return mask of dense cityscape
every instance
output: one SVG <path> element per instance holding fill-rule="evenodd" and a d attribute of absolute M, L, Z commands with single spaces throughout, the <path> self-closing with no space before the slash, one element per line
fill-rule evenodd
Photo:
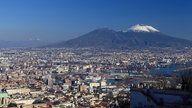
<path fill-rule="evenodd" d="M 192 13 L 192 0 L 0 0 L 0 108 L 192 108 Z"/>
<path fill-rule="evenodd" d="M 191 107 L 191 87 L 184 89 L 182 84 L 181 73 L 182 70 L 190 69 L 192 60 L 192 48 L 186 48 L 182 49 L 162 48 L 140 49 L 112 50 L 89 48 L 14 48 L 0 48 L 0 87 L 1 91 L 0 96 L 1 107 L 15 106 L 21 108 L 45 108 L 49 107 L 56 108 L 82 108 L 89 107 L 114 108 L 143 107 L 141 106 L 149 107 L 181 105 L 187 107 Z M 155 97 L 162 97 L 159 95 L 166 95 L 170 98 L 165 97 L 159 99 Z M 175 97 L 170 102 L 165 100 L 171 98 L 171 95 Z M 150 91 L 151 95 L 148 95 Z"/>

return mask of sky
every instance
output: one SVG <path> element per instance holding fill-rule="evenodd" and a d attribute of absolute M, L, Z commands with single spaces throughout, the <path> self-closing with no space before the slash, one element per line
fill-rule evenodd
<path fill-rule="evenodd" d="M 0 0 L 0 40 L 12 40 L 16 41 L 25 40 L 38 40 L 50 42 L 56 42 L 68 40 L 82 35 L 87 33 L 93 30 L 98 28 L 107 27 L 114 30 L 124 30 L 134 25 L 139 24 L 144 24 L 152 26 L 159 30 L 163 33 L 167 34 L 171 36 L 192 40 L 192 0 Z"/>

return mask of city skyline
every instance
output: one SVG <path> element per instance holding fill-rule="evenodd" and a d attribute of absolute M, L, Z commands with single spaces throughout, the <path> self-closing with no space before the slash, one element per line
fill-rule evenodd
<path fill-rule="evenodd" d="M 40 0 L 42 1 L 34 0 L 28 1 L 20 0 L 16 1 L 12 0 L 6 1 L 0 1 L 0 11 L 1 15 L 0 20 L 0 36 L 1 36 L 0 40 L 39 40 L 52 42 L 63 41 L 71 39 L 82 35 L 95 29 L 103 27 L 107 27 L 114 30 L 124 30 L 136 24 L 146 24 L 152 26 L 156 28 L 162 32 L 172 36 L 192 40 L 191 36 L 192 34 L 191 28 L 192 24 L 192 16 L 190 13 L 192 10 L 191 6 L 192 2 L 189 0 L 184 1 L 178 0 L 174 0 L 169 1 L 163 0 L 149 0 L 145 1 L 137 0 L 123 0 L 119 1 L 115 0 L 107 0 L 103 1 L 101 0 L 87 1 L 89 0 L 79 1 L 74 0 L 70 1 L 60 0 L 55 1 L 51 0 Z"/>

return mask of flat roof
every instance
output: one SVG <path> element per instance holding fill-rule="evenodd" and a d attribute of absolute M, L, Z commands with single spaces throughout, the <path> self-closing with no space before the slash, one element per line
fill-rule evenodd
<path fill-rule="evenodd" d="M 4 93 L 0 92 L 0 98 L 8 98 L 9 97 L 7 93 Z"/>

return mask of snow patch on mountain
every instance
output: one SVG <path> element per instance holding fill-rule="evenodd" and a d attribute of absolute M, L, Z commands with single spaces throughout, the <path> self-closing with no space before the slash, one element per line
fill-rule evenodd
<path fill-rule="evenodd" d="M 126 30 L 122 31 L 125 32 L 131 31 L 136 32 L 160 32 L 160 31 L 151 26 L 142 24 L 138 24 L 136 25 L 135 25 Z"/>

